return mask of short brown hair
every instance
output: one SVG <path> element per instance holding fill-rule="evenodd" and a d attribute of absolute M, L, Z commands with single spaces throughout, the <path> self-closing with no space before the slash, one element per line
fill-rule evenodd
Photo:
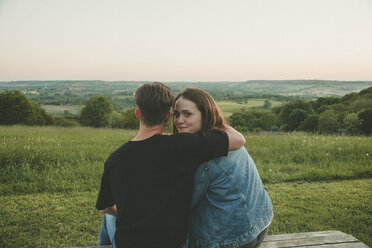
<path fill-rule="evenodd" d="M 175 102 L 182 97 L 188 100 L 193 102 L 201 113 L 202 117 L 202 124 L 201 128 L 199 132 L 209 131 L 215 129 L 225 129 L 226 121 L 216 103 L 210 94 L 205 91 L 201 89 L 195 88 L 186 88 L 176 96 L 174 103 Z M 176 127 L 173 122 L 173 133 L 178 133 Z M 173 105 L 173 110 L 175 107 Z"/>
<path fill-rule="evenodd" d="M 159 82 L 155 82 L 151 83 L 147 83 L 138 88 L 135 94 L 135 100 L 138 107 L 140 113 L 141 119 L 145 125 L 150 126 L 154 126 L 165 122 L 168 113 L 172 105 L 174 100 L 174 96 L 169 87 Z"/>

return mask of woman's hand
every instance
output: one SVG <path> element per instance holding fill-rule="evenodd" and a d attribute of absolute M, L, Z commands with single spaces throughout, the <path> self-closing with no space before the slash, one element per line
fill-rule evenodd
<path fill-rule="evenodd" d="M 117 209 L 116 205 L 113 205 L 113 206 L 105 208 L 105 209 L 100 211 L 103 213 L 109 214 L 115 216 L 117 215 Z"/>
<path fill-rule="evenodd" d="M 232 127 L 228 125 L 225 125 L 225 130 L 223 130 L 227 133 L 229 140 L 229 151 L 233 150 L 237 150 L 241 148 L 246 142 L 245 137 L 239 132 Z"/>

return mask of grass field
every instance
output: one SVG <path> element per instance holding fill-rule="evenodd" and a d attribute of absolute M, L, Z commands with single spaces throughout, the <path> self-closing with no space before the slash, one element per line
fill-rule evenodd
<path fill-rule="evenodd" d="M 0 247 L 62 247 L 96 245 L 98 238 L 98 234 L 102 216 L 94 207 L 99 187 L 103 164 L 108 155 L 123 143 L 135 136 L 136 131 L 113 129 L 98 129 L 79 127 L 74 128 L 7 126 L 1 126 L 0 131 Z M 295 133 L 274 135 L 266 134 L 244 134 L 247 140 L 246 147 L 256 163 L 261 176 L 273 201 L 275 217 L 270 229 L 269 234 L 330 230 L 339 230 L 353 235 L 369 246 L 372 245 L 372 154 L 372 137 L 322 136 Z"/>

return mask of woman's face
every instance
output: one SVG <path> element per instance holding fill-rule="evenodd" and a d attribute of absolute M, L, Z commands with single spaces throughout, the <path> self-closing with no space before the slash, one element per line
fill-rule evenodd
<path fill-rule="evenodd" d="M 192 133 L 198 132 L 201 128 L 202 124 L 202 115 L 201 113 L 195 104 L 195 103 L 182 97 L 181 97 L 176 101 L 175 105 L 174 114 L 174 123 L 179 133 L 187 132 Z"/>

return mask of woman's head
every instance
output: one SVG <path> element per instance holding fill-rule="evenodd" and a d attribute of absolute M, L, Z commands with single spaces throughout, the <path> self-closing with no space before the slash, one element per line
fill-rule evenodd
<path fill-rule="evenodd" d="M 206 91 L 196 88 L 186 88 L 176 96 L 173 108 L 174 112 L 173 133 L 184 132 L 202 132 L 214 129 L 224 129 L 226 122 L 221 113 L 217 105 L 213 99 Z"/>

